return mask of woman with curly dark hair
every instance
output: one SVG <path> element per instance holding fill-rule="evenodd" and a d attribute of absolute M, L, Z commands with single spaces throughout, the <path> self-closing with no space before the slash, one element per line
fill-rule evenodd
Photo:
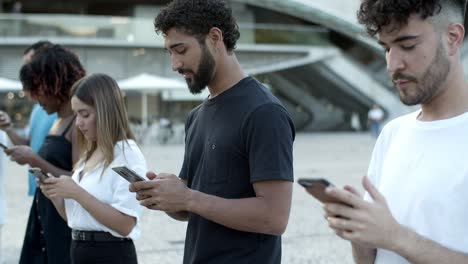
<path fill-rule="evenodd" d="M 239 35 L 238 27 L 230 9 L 224 0 L 174 0 L 155 19 L 156 32 L 163 32 L 166 48 L 170 56 L 173 70 L 183 75 L 192 93 L 198 93 L 207 87 L 211 96 L 191 112 L 186 123 L 186 139 L 185 158 L 179 178 L 173 174 L 162 173 L 157 176 L 152 172 L 147 173 L 148 177 L 155 180 L 133 183 L 130 189 L 136 192 L 141 204 L 150 209 L 165 211 L 175 219 L 188 222 L 184 253 L 184 263 L 263 263 L 276 264 L 281 262 L 281 236 L 285 230 L 288 221 L 292 195 L 293 168 L 292 161 L 292 146 L 295 134 L 294 127 L 287 111 L 278 99 L 261 83 L 244 73 L 234 51 Z"/>
<path fill-rule="evenodd" d="M 24 65 L 20 71 L 20 78 L 25 90 L 29 92 L 48 113 L 57 113 L 57 117 L 37 154 L 28 147 L 24 146 L 17 146 L 9 148 L 7 153 L 14 160 L 20 164 L 27 164 L 45 173 L 49 173 L 53 175 L 70 175 L 74 164 L 79 158 L 78 146 L 76 142 L 76 130 L 74 124 L 75 115 L 72 110 L 70 100 L 70 90 L 73 84 L 85 75 L 85 71 L 78 58 L 73 52 L 58 45 L 52 45 L 38 50 L 30 62 Z M 71 232 L 66 223 L 60 216 L 52 203 L 37 188 L 30 213 L 21 255 L 20 262 L 26 264 L 35 263 L 62 264 L 71 263 L 70 254 Z"/>
<path fill-rule="evenodd" d="M 343 190 L 330 188 L 327 193 L 342 202 L 334 205 L 327 204 L 324 208 L 329 225 L 337 235 L 352 242 L 354 259 L 357 263 L 396 264 L 422 263 L 427 264 L 468 264 L 468 197 L 466 193 L 468 186 L 468 88 L 460 58 L 462 44 L 465 35 L 464 18 L 466 3 L 460 0 L 363 0 L 357 17 L 372 37 L 377 34 L 378 42 L 384 49 L 388 72 L 403 103 L 407 105 L 419 105 L 420 109 L 390 121 L 381 132 L 375 146 L 367 174 L 362 181 L 367 194 L 363 200 L 354 189 L 348 186 Z"/>

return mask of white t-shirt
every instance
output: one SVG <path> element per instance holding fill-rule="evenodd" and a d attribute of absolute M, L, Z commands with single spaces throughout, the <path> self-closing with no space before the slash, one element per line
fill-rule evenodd
<path fill-rule="evenodd" d="M 0 148 L 0 226 L 4 224 L 5 223 L 6 213 L 4 191 L 4 179 L 5 175 L 4 162 L 6 155 L 3 151 L 3 148 Z M 6 145 L 6 134 L 2 131 L 0 131 L 0 142 Z"/>
<path fill-rule="evenodd" d="M 378 108 L 372 108 L 368 113 L 368 117 L 370 120 L 377 121 L 381 121 L 383 119 L 384 113 L 382 109 Z"/>
<path fill-rule="evenodd" d="M 393 120 L 384 128 L 377 141 L 373 153 L 368 172 L 369 177 L 386 199 L 393 215 L 399 223 L 410 228 L 422 236 L 430 239 L 450 249 L 461 252 L 468 253 L 468 119 L 468 113 L 444 120 L 429 122 L 417 121 L 419 111 Z M 395 253 L 386 250 L 378 249 L 375 264 L 389 264 L 410 263 Z"/>
<path fill-rule="evenodd" d="M 84 174 L 80 182 L 79 179 L 79 173 L 83 170 L 85 163 L 80 164 L 72 175 L 73 180 L 76 182 L 89 193 L 102 202 L 110 205 L 124 214 L 137 218 L 137 221 L 135 226 L 127 237 L 136 240 L 140 235 L 139 218 L 142 208 L 137 200 L 134 193 L 129 192 L 129 182 L 113 171 L 111 167 L 125 165 L 146 179 L 145 175 L 147 170 L 145 158 L 137 145 L 133 140 L 129 140 L 128 144 L 121 141 L 116 144 L 114 148 L 114 160 L 101 176 L 103 165 L 102 163 L 92 170 Z M 77 202 L 71 199 L 65 199 L 65 208 L 69 227 L 73 229 L 84 231 L 106 231 L 117 237 L 122 237 L 121 235 L 100 223 L 92 216 Z"/>

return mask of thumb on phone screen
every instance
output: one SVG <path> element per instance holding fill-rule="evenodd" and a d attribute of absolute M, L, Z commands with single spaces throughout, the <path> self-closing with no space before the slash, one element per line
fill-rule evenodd
<path fill-rule="evenodd" d="M 157 176 L 154 172 L 150 171 L 149 170 L 146 174 L 147 178 L 150 180 L 152 180 L 156 178 Z"/>

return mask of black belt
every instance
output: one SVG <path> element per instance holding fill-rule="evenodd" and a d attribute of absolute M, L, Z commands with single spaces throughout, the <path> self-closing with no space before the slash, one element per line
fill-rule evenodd
<path fill-rule="evenodd" d="M 116 237 L 111 234 L 107 232 L 97 231 L 88 231 L 72 230 L 72 239 L 76 241 L 85 241 L 106 242 L 113 242 L 128 241 L 132 240 L 130 238 L 126 238 Z"/>

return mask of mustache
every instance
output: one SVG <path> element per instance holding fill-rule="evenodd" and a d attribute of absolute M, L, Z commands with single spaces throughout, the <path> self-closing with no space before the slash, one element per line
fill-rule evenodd
<path fill-rule="evenodd" d="M 410 81 L 417 82 L 417 78 L 415 78 L 417 77 L 406 75 L 398 72 L 392 75 L 392 81 L 394 82 L 399 79 L 404 79 Z"/>
<path fill-rule="evenodd" d="M 193 71 L 188 69 L 182 69 L 178 70 L 178 73 L 181 74 L 189 73 L 193 73 Z"/>

